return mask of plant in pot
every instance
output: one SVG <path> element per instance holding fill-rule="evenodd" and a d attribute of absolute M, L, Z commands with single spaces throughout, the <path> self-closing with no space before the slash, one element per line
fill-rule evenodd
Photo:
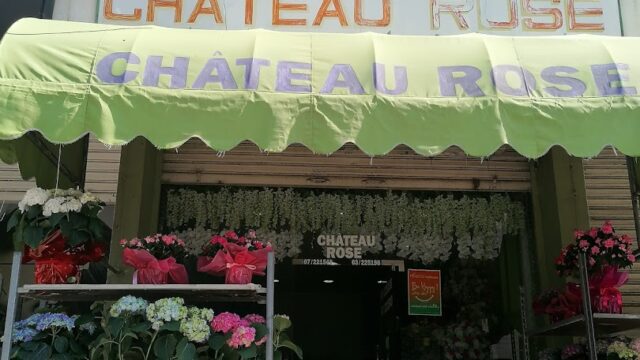
<path fill-rule="evenodd" d="M 35 281 L 39 284 L 79 283 L 79 267 L 90 262 L 96 262 L 104 257 L 104 241 L 107 233 L 104 225 L 98 216 L 104 205 L 99 199 L 90 193 L 72 189 L 66 190 L 47 190 L 38 188 L 28 190 L 9 220 L 6 228 L 12 233 L 15 249 L 24 249 L 23 263 L 35 261 Z"/>
<path fill-rule="evenodd" d="M 560 276 L 579 277 L 579 257 L 581 253 L 586 255 L 592 305 L 592 311 L 602 313 L 622 313 L 622 298 L 619 288 L 628 281 L 628 273 L 618 271 L 623 268 L 632 267 L 640 250 L 633 250 L 633 240 L 627 235 L 617 235 L 611 223 L 607 221 L 600 227 L 594 227 L 587 231 L 575 231 L 575 242 L 564 248 L 556 261 L 556 270 Z"/>
<path fill-rule="evenodd" d="M 200 256 L 198 257 L 197 266 L 198 271 L 216 276 L 224 276 L 226 284 L 247 284 L 251 283 L 254 274 L 264 276 L 264 272 L 267 264 L 268 253 L 272 251 L 270 243 L 262 241 L 258 239 L 255 231 L 250 230 L 243 236 L 238 235 L 235 231 L 228 231 L 221 235 L 214 235 L 208 243 L 203 246 Z"/>
<path fill-rule="evenodd" d="M 185 242 L 174 235 L 155 234 L 144 238 L 123 239 L 119 242 L 123 248 L 123 263 L 134 268 L 133 281 L 134 284 L 185 284 L 189 283 L 187 271 L 184 265 L 184 261 L 187 254 L 185 247 Z"/>

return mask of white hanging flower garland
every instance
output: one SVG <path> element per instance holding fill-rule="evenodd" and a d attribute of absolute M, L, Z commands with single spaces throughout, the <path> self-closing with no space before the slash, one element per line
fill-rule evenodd
<path fill-rule="evenodd" d="M 298 192 L 291 189 L 273 189 L 255 190 L 223 188 L 218 190 L 200 191 L 188 189 L 170 190 L 167 195 L 165 222 L 167 227 L 175 229 L 191 228 L 177 235 L 189 242 L 193 237 L 196 249 L 220 229 L 255 228 L 264 237 L 273 240 L 277 258 L 294 257 L 299 255 L 305 233 L 377 234 L 382 240 L 380 245 L 368 252 L 381 252 L 426 263 L 436 260 L 447 260 L 455 249 L 461 259 L 493 259 L 499 255 L 503 236 L 516 234 L 523 230 L 525 214 L 523 205 L 503 195 L 493 195 L 489 197 L 468 197 L 456 198 L 451 195 L 428 198 L 413 196 L 407 193 L 388 193 L 384 195 L 375 195 Z M 35 194 L 33 202 L 38 200 Z"/>

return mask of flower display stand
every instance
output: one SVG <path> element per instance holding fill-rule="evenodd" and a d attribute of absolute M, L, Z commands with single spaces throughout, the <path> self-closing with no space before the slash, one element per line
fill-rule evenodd
<path fill-rule="evenodd" d="M 78 284 L 26 285 L 22 287 L 18 286 L 22 256 L 22 252 L 14 252 L 6 315 L 4 335 L 2 342 L 2 354 L 0 360 L 9 360 L 11 352 L 11 334 L 15 320 L 18 301 L 19 297 L 38 300 L 77 302 L 81 301 L 92 302 L 98 299 L 103 301 L 114 300 L 126 295 L 131 295 L 153 300 L 162 298 L 179 296 L 197 302 L 250 302 L 266 305 L 266 317 L 268 331 L 266 351 L 266 360 L 273 360 L 273 327 L 274 305 L 274 278 L 275 260 L 273 252 L 269 252 L 266 275 L 267 288 L 255 284 L 239 285 L 215 284 L 188 284 L 180 285 L 174 284 L 160 285 L 106 284 L 90 285 Z"/>
<path fill-rule="evenodd" d="M 538 329 L 534 329 L 527 332 L 527 336 L 578 336 L 585 337 L 587 341 L 589 359 L 593 360 L 597 360 L 596 349 L 596 335 L 610 335 L 626 331 L 640 328 L 640 315 L 593 313 L 590 311 L 583 311 L 584 314 L 560 321 Z M 589 289 L 589 279 L 587 271 L 587 263 L 585 254 L 581 253 L 579 258 L 580 276 L 580 286 L 582 297 L 583 309 L 591 309 L 591 297 Z"/>

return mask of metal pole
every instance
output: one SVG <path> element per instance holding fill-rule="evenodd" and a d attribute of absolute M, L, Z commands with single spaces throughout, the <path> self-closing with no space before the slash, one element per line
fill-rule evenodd
<path fill-rule="evenodd" d="M 589 288 L 588 271 L 587 267 L 586 254 L 581 251 L 579 256 L 580 274 L 580 283 L 583 301 L 583 315 L 586 327 L 586 336 L 588 344 L 589 354 L 589 359 L 593 360 L 597 360 L 596 343 L 593 313 L 591 307 L 591 301 Z"/>
<path fill-rule="evenodd" d="M 275 260 L 274 251 L 268 253 L 267 276 L 267 293 L 266 316 L 268 334 L 266 348 L 266 360 L 273 360 L 274 355 L 273 344 L 274 338 L 273 340 L 274 329 L 273 325 L 274 309 L 274 289 L 275 285 L 274 281 L 275 277 Z"/>
<path fill-rule="evenodd" d="M 22 256 L 22 251 L 14 251 L 11 270 L 11 276 L 10 280 L 5 323 L 4 330 L 4 335 L 2 341 L 2 347 L 1 360 L 9 360 L 11 355 L 12 335 L 13 325 L 15 320 L 17 307 L 18 297 L 17 293 L 21 268 Z"/>
<path fill-rule="evenodd" d="M 640 248 L 640 221 L 638 197 L 640 196 L 640 189 L 638 189 L 638 183 L 636 163 L 635 159 L 631 157 L 626 157 L 629 180 L 631 195 L 632 206 L 633 212 L 637 243 Z"/>

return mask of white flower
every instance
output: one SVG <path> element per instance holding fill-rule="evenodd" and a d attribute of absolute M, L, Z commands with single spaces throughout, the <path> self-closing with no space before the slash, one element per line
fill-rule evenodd
<path fill-rule="evenodd" d="M 47 200 L 49 199 L 50 195 L 49 191 L 37 187 L 28 190 L 25 194 L 24 198 L 19 202 L 18 206 L 20 211 L 23 212 L 30 206 L 39 205 L 44 205 Z"/>
<path fill-rule="evenodd" d="M 43 215 L 48 217 L 54 214 L 59 213 L 80 212 L 82 207 L 82 203 L 78 199 L 71 197 L 55 197 L 50 199 L 44 204 L 43 209 Z"/>
<path fill-rule="evenodd" d="M 86 192 L 81 195 L 79 199 L 82 204 L 83 205 L 89 203 L 97 203 L 100 201 L 99 198 L 92 194 L 88 192 Z"/>

